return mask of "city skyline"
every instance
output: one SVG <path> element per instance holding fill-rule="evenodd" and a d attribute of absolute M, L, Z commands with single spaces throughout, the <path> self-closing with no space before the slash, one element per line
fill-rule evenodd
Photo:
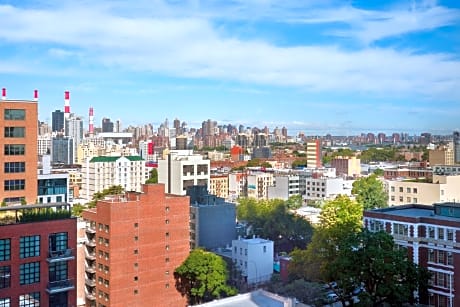
<path fill-rule="evenodd" d="M 219 3 L 211 1 L 180 1 L 172 3 L 165 1 L 112 2 L 106 1 L 75 3 L 71 1 L 26 1 L 19 3 L 0 0 L 0 16 L 2 23 L 0 30 L 0 87 L 7 87 L 9 99 L 32 99 L 33 89 L 38 88 L 40 95 L 39 111 L 41 120 L 49 121 L 52 111 L 64 108 L 64 90 L 71 91 L 71 111 L 88 119 L 88 107 L 94 107 L 95 122 L 98 126 L 102 118 L 121 119 L 124 126 L 150 123 L 159 124 L 167 117 L 171 122 L 176 117 L 196 128 L 208 117 L 220 123 L 273 128 L 286 126 L 292 135 L 301 131 L 347 135 L 368 131 L 448 134 L 459 128 L 460 72 L 459 46 L 460 12 L 458 3 L 438 1 L 388 1 L 383 5 L 371 6 L 365 1 L 357 1 L 352 4 L 339 1 L 282 1 L 238 1 Z"/>

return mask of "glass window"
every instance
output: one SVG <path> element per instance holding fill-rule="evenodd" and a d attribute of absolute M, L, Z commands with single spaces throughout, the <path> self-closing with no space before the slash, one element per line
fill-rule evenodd
<path fill-rule="evenodd" d="M 9 288 L 11 285 L 11 270 L 10 266 L 0 266 L 0 289 Z"/>
<path fill-rule="evenodd" d="M 444 251 L 438 250 L 438 257 L 437 262 L 441 264 L 445 264 L 445 260 L 446 252 Z"/>
<path fill-rule="evenodd" d="M 7 173 L 18 173 L 25 172 L 25 162 L 5 162 L 4 165 L 4 172 Z"/>
<path fill-rule="evenodd" d="M 395 187 L 393 186 L 391 186 L 391 192 L 395 192 Z"/>
<path fill-rule="evenodd" d="M 435 227 L 431 226 L 429 226 L 428 229 L 428 238 L 433 238 L 434 240 L 435 236 Z"/>
<path fill-rule="evenodd" d="M 0 298 L 0 307 L 11 307 L 11 299 L 9 298 Z"/>
<path fill-rule="evenodd" d="M 438 239 L 440 240 L 444 240 L 445 236 L 444 235 L 444 230 L 446 229 L 442 228 L 438 228 Z"/>
<path fill-rule="evenodd" d="M 449 241 L 453 241 L 454 237 L 454 233 L 453 229 L 447 229 L 447 240 Z M 1 254 L 1 250 L 0 252 Z"/>
<path fill-rule="evenodd" d="M 416 194 L 418 193 L 418 189 L 417 188 L 413 188 L 413 193 Z"/>
<path fill-rule="evenodd" d="M 4 189 L 5 191 L 24 190 L 25 188 L 25 180 L 23 179 L 17 179 L 15 180 L 5 180 L 4 183 Z"/>
<path fill-rule="evenodd" d="M 62 232 L 60 233 L 54 233 L 50 234 L 49 239 L 49 250 L 52 251 L 63 251 L 67 250 L 68 246 L 68 233 L 66 232 Z"/>
<path fill-rule="evenodd" d="M 396 223 L 394 223 L 393 226 L 393 233 L 397 235 L 409 236 L 408 235 L 408 225 Z"/>
<path fill-rule="evenodd" d="M 435 260 L 435 258 L 434 254 L 435 254 L 433 249 L 429 249 L 428 252 L 428 262 L 434 262 Z"/>
<path fill-rule="evenodd" d="M 50 263 L 49 266 L 49 281 L 52 282 L 67 280 L 68 272 L 68 265 L 67 261 L 61 261 L 59 262 Z"/>
<path fill-rule="evenodd" d="M 447 265 L 453 265 L 453 256 L 452 252 L 448 252 L 447 255 Z"/>
<path fill-rule="evenodd" d="M 19 296 L 19 306 L 24 307 L 39 307 L 40 305 L 40 292 L 35 292 L 31 293 L 25 294 Z"/>
<path fill-rule="evenodd" d="M 33 262 L 29 263 L 25 263 L 20 265 L 20 285 L 30 284 L 39 282 L 40 280 L 40 262 Z"/>
<path fill-rule="evenodd" d="M 30 236 L 20 237 L 20 257 L 21 259 L 25 258 L 32 257 L 40 256 L 40 236 L 38 235 L 33 235 L 35 236 Z"/>
<path fill-rule="evenodd" d="M 25 110 L 23 109 L 5 109 L 4 112 L 4 119 L 7 120 L 25 120 Z"/>
<path fill-rule="evenodd" d="M 407 187 L 406 190 L 407 193 L 411 193 L 411 188 L 409 187 Z"/>
<path fill-rule="evenodd" d="M 399 187 L 399 192 L 403 192 L 403 187 Z"/>
<path fill-rule="evenodd" d="M 23 144 L 5 144 L 4 147 L 4 154 L 7 155 L 24 155 L 25 153 L 25 145 Z"/>
<path fill-rule="evenodd" d="M 21 138 L 25 136 L 25 127 L 5 127 L 4 130 L 4 137 L 9 138 L 17 138 L 21 137 Z"/>
<path fill-rule="evenodd" d="M 9 239 L 0 239 L 0 261 L 10 260 L 11 252 L 11 240 Z"/>

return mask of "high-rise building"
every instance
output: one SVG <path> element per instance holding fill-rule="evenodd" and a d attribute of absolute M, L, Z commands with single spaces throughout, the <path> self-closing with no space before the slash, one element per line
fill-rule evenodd
<path fill-rule="evenodd" d="M 109 118 L 103 118 L 102 121 L 102 132 L 114 132 L 114 125 Z"/>
<path fill-rule="evenodd" d="M 121 196 L 99 201 L 94 209 L 85 210 L 82 215 L 87 224 L 86 232 L 87 236 L 85 261 L 86 269 L 85 276 L 86 306 L 186 306 L 186 300 L 175 288 L 174 270 L 187 258 L 189 251 L 189 197 L 166 195 L 162 184 L 143 185 L 143 193 L 129 192 Z"/>
<path fill-rule="evenodd" d="M 0 306 L 76 306 L 76 293 L 75 289 L 76 277 L 76 262 L 75 258 L 76 238 L 76 218 L 71 217 L 70 205 L 63 203 L 58 204 L 36 205 L 0 207 Z"/>
<path fill-rule="evenodd" d="M 63 112 L 60 110 L 54 110 L 56 111 L 52 112 L 52 132 L 63 132 L 64 130 L 64 112 Z"/>
<path fill-rule="evenodd" d="M 307 167 L 312 168 L 316 168 L 321 167 L 322 163 L 321 150 L 321 140 L 317 139 L 311 139 L 313 140 L 308 140 L 306 144 L 306 153 Z"/>
<path fill-rule="evenodd" d="M 68 137 L 60 136 L 56 136 L 58 137 L 53 137 L 52 142 L 51 148 L 52 158 L 52 163 L 74 164 L 74 142 L 72 138 Z"/>
<path fill-rule="evenodd" d="M 65 136 L 67 136 L 73 139 L 73 158 L 76 159 L 77 155 L 77 150 L 78 146 L 81 142 L 83 139 L 84 134 L 83 133 L 83 120 L 80 116 L 76 116 L 72 113 L 73 114 L 70 114 L 69 118 L 65 120 Z M 76 163 L 75 159 L 72 163 Z"/>
<path fill-rule="evenodd" d="M 0 202 L 5 202 L 6 204 L 19 203 L 24 200 L 28 203 L 35 203 L 37 195 L 37 168 L 38 158 L 37 154 L 38 132 L 38 106 L 36 101 L 18 100 L 6 100 L 6 93 L 0 101 L 0 128 L 2 135 L 0 138 L 0 159 L 1 163 L 0 172 Z"/>
<path fill-rule="evenodd" d="M 454 153 L 454 159 L 456 164 L 460 164 L 460 131 L 454 131 L 453 135 Z"/>

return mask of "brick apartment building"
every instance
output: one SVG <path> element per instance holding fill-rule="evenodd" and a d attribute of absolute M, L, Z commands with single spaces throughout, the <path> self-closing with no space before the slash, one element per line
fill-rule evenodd
<path fill-rule="evenodd" d="M 384 230 L 393 236 L 396 244 L 407 249 L 409 257 L 417 264 L 428 269 L 432 274 L 428 291 L 428 297 L 420 297 L 420 303 L 430 306 L 460 306 L 460 281 L 460 247 L 459 243 L 460 239 L 460 203 L 439 203 L 432 205 L 420 205 L 412 204 L 368 211 L 364 212 L 364 224 L 366 228 L 372 231 Z"/>
<path fill-rule="evenodd" d="M 87 238 L 85 256 L 85 276 L 86 306 L 118 306 L 122 307 L 129 306 L 186 306 L 186 301 L 175 288 L 174 270 L 189 256 L 189 198 L 184 196 L 176 196 L 165 194 L 165 188 L 163 184 L 143 185 L 143 192 L 128 192 L 123 195 L 112 196 L 98 202 L 96 208 L 85 210 L 83 216 L 87 223 L 86 234 Z"/>
<path fill-rule="evenodd" d="M 6 90 L 3 88 L 2 100 L 0 100 L 0 133 L 2 134 L 0 138 L 0 159 L 1 163 L 0 172 L 0 202 L 4 202 L 7 204 L 19 204 L 25 200 L 28 203 L 35 203 L 37 196 L 37 166 L 38 160 L 37 156 L 38 130 L 38 114 L 37 101 L 19 100 L 6 100 Z"/>
<path fill-rule="evenodd" d="M 70 206 L 62 203 L 55 204 L 0 207 L 0 306 L 29 306 L 71 307 L 76 306 L 76 294 L 75 290 L 76 274 L 75 248 L 76 244 L 76 218 L 71 218 Z"/>

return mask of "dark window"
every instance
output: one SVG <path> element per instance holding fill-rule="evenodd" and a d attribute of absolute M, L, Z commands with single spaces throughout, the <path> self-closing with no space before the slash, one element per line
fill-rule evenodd
<path fill-rule="evenodd" d="M 11 285 L 11 270 L 10 266 L 0 266 L 0 289 L 9 288 Z"/>
<path fill-rule="evenodd" d="M 49 281 L 52 282 L 67 280 L 68 272 L 68 268 L 67 261 L 62 261 L 60 262 L 50 263 L 49 268 Z"/>
<path fill-rule="evenodd" d="M 25 258 L 32 257 L 40 256 L 40 236 L 38 235 L 33 235 L 35 236 L 30 236 L 20 237 L 20 257 L 21 259 Z"/>
<path fill-rule="evenodd" d="M 7 173 L 20 173 L 25 172 L 25 162 L 5 162 L 4 165 L 4 172 Z"/>
<path fill-rule="evenodd" d="M 61 293 L 52 294 L 50 295 L 49 302 L 49 306 L 58 307 L 67 307 L 68 305 L 68 292 L 59 292 Z"/>
<path fill-rule="evenodd" d="M 19 306 L 24 307 L 39 307 L 40 305 L 40 292 L 35 292 L 31 293 L 25 294 L 19 296 Z"/>
<path fill-rule="evenodd" d="M 29 284 L 36 283 L 40 281 L 40 262 L 32 262 L 30 263 L 25 263 L 20 265 L 20 285 L 24 285 Z"/>
<path fill-rule="evenodd" d="M 24 155 L 25 153 L 25 145 L 23 144 L 8 144 L 4 145 L 4 154 L 7 155 Z"/>
<path fill-rule="evenodd" d="M 4 137 L 9 138 L 15 138 L 24 137 L 25 135 L 25 127 L 5 127 L 4 130 Z"/>
<path fill-rule="evenodd" d="M 68 246 L 68 236 L 67 232 L 63 232 L 59 233 L 56 233 L 50 234 L 49 239 L 49 250 L 52 252 L 56 252 L 63 251 L 67 250 Z"/>
<path fill-rule="evenodd" d="M 25 120 L 25 110 L 23 109 L 5 109 L 4 115 L 4 119 L 7 120 Z"/>
<path fill-rule="evenodd" d="M 23 179 L 17 179 L 15 180 L 5 180 L 4 183 L 4 189 L 5 191 L 24 190 L 25 188 L 25 180 Z"/>
<path fill-rule="evenodd" d="M 11 240 L 9 239 L 0 239 L 0 261 L 10 260 L 11 252 Z"/>

